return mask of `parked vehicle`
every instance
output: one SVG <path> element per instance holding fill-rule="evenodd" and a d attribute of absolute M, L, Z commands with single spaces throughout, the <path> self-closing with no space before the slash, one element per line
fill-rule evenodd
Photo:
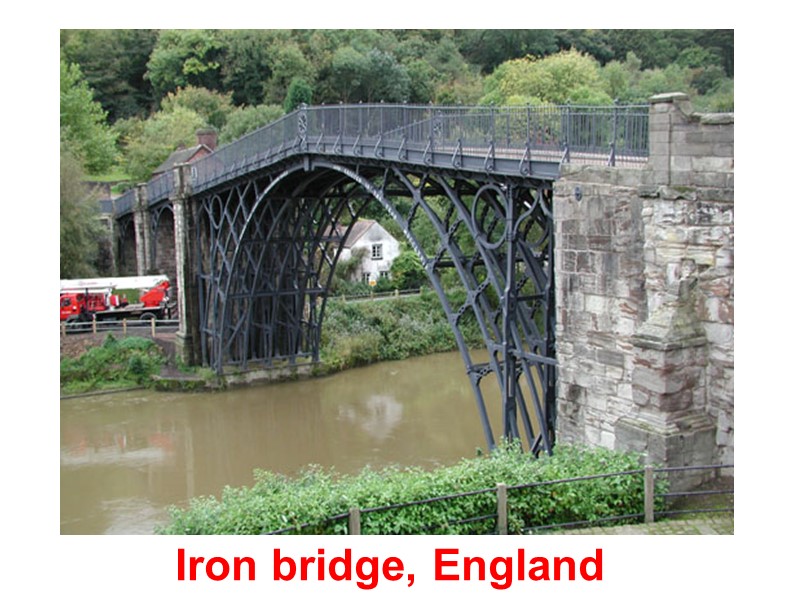
<path fill-rule="evenodd" d="M 74 280 L 62 280 L 60 295 L 60 320 L 70 323 L 98 320 L 149 319 L 167 319 L 171 317 L 173 304 L 169 296 L 170 284 L 167 276 L 163 275 Z M 140 289 L 138 302 L 130 303 L 124 294 L 120 294 L 116 291 L 116 290 Z"/>

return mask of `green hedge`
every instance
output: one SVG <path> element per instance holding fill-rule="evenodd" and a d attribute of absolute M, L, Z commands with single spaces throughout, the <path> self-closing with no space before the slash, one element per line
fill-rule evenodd
<path fill-rule="evenodd" d="M 455 465 L 430 471 L 414 468 L 366 469 L 357 475 L 341 475 L 312 466 L 295 479 L 257 469 L 253 487 L 225 487 L 220 498 L 206 497 L 191 499 L 188 509 L 170 508 L 171 522 L 156 531 L 163 534 L 258 534 L 288 528 L 299 534 L 347 534 L 347 518 L 329 520 L 331 516 L 345 513 L 352 507 L 367 508 L 393 505 L 490 488 L 490 492 L 384 511 L 362 513 L 361 534 L 492 534 L 496 528 L 495 518 L 458 524 L 453 521 L 496 513 L 495 485 L 499 482 L 514 485 L 641 469 L 639 455 L 571 446 L 559 446 L 552 455 L 536 459 L 515 447 L 499 449 L 490 455 L 463 460 Z M 631 475 L 513 490 L 509 490 L 509 533 L 519 533 L 526 527 L 643 513 L 643 474 Z"/>

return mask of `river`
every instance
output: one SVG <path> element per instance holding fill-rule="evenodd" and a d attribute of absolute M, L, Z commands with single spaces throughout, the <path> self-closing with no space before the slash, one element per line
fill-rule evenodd
<path fill-rule="evenodd" d="M 123 392 L 61 401 L 61 534 L 150 534 L 158 524 L 167 522 L 169 505 L 186 506 L 191 496 L 218 495 L 225 486 L 252 485 L 254 468 L 293 475 L 311 463 L 333 468 L 342 473 L 355 473 L 367 466 L 378 468 L 389 465 L 432 467 L 454 463 L 486 447 L 471 388 L 459 353 L 448 353 L 400 361 L 382 363 L 321 378 L 208 393 Z"/>

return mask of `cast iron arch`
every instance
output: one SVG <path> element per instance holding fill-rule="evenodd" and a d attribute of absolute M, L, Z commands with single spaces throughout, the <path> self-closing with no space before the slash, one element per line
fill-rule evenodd
<path fill-rule="evenodd" d="M 204 361 L 221 373 L 227 364 L 247 368 L 254 363 L 272 365 L 277 361 L 318 360 L 320 334 L 333 271 L 349 231 L 371 202 L 377 201 L 392 216 L 419 257 L 447 315 L 472 386 L 488 447 L 493 448 L 497 442 L 480 383 L 488 376 L 494 376 L 502 393 L 502 436 L 521 439 L 532 452 L 552 452 L 555 427 L 555 380 L 552 194 L 549 181 L 507 178 L 376 163 L 353 165 L 324 158 L 305 159 L 288 164 L 279 174 L 268 174 L 201 197 L 201 247 L 206 249 L 200 265 L 201 293 L 201 341 Z M 489 359 L 483 363 L 474 362 L 462 328 L 471 321 L 479 327 Z M 463 300 L 454 305 L 441 278 L 450 269 L 464 290 Z M 436 244 L 423 244 L 417 233 L 425 221 L 436 233 Z"/>

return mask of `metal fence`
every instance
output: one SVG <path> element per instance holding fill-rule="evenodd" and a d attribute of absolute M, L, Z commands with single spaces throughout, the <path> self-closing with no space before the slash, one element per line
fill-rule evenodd
<path fill-rule="evenodd" d="M 343 105 L 302 107 L 276 121 L 218 149 L 212 154 L 192 163 L 191 174 L 193 190 L 199 191 L 235 177 L 240 176 L 297 153 L 335 154 L 427 163 L 444 158 L 454 168 L 491 170 L 499 168 L 496 161 L 513 161 L 518 175 L 530 174 L 532 161 L 641 165 L 647 161 L 649 142 L 648 105 L 576 106 L 520 106 L 516 107 L 365 104 Z M 167 198 L 174 185 L 173 175 L 168 171 L 147 184 L 148 203 L 156 203 Z M 135 193 L 132 189 L 116 201 L 116 215 L 124 214 L 133 209 Z"/>
<path fill-rule="evenodd" d="M 500 483 L 493 487 L 408 502 L 369 508 L 353 507 L 348 510 L 317 521 L 266 532 L 262 535 L 302 534 L 326 524 L 343 533 L 351 535 L 361 535 L 362 516 L 374 513 L 389 513 L 411 507 L 422 507 L 440 502 L 447 502 L 472 496 L 494 496 L 496 511 L 469 515 L 440 524 L 432 525 L 416 534 L 429 534 L 442 527 L 489 521 L 494 521 L 493 534 L 506 535 L 509 531 L 509 520 L 514 517 L 514 502 L 509 502 L 509 496 L 534 489 L 545 490 L 554 495 L 570 490 L 579 493 L 582 484 L 591 480 L 636 477 L 642 479 L 642 512 L 618 514 L 582 520 L 553 522 L 545 525 L 523 526 L 520 533 L 536 533 L 587 527 L 593 527 L 635 522 L 650 523 L 670 517 L 714 513 L 733 513 L 733 489 L 718 489 L 677 492 L 659 492 L 658 478 L 667 478 L 681 473 L 698 472 L 711 473 L 717 478 L 722 474 L 733 474 L 733 463 L 684 467 L 658 468 L 647 466 L 641 469 L 509 486 Z M 709 498 L 722 495 L 728 499 L 723 506 L 674 509 L 677 499 L 696 498 Z"/>

